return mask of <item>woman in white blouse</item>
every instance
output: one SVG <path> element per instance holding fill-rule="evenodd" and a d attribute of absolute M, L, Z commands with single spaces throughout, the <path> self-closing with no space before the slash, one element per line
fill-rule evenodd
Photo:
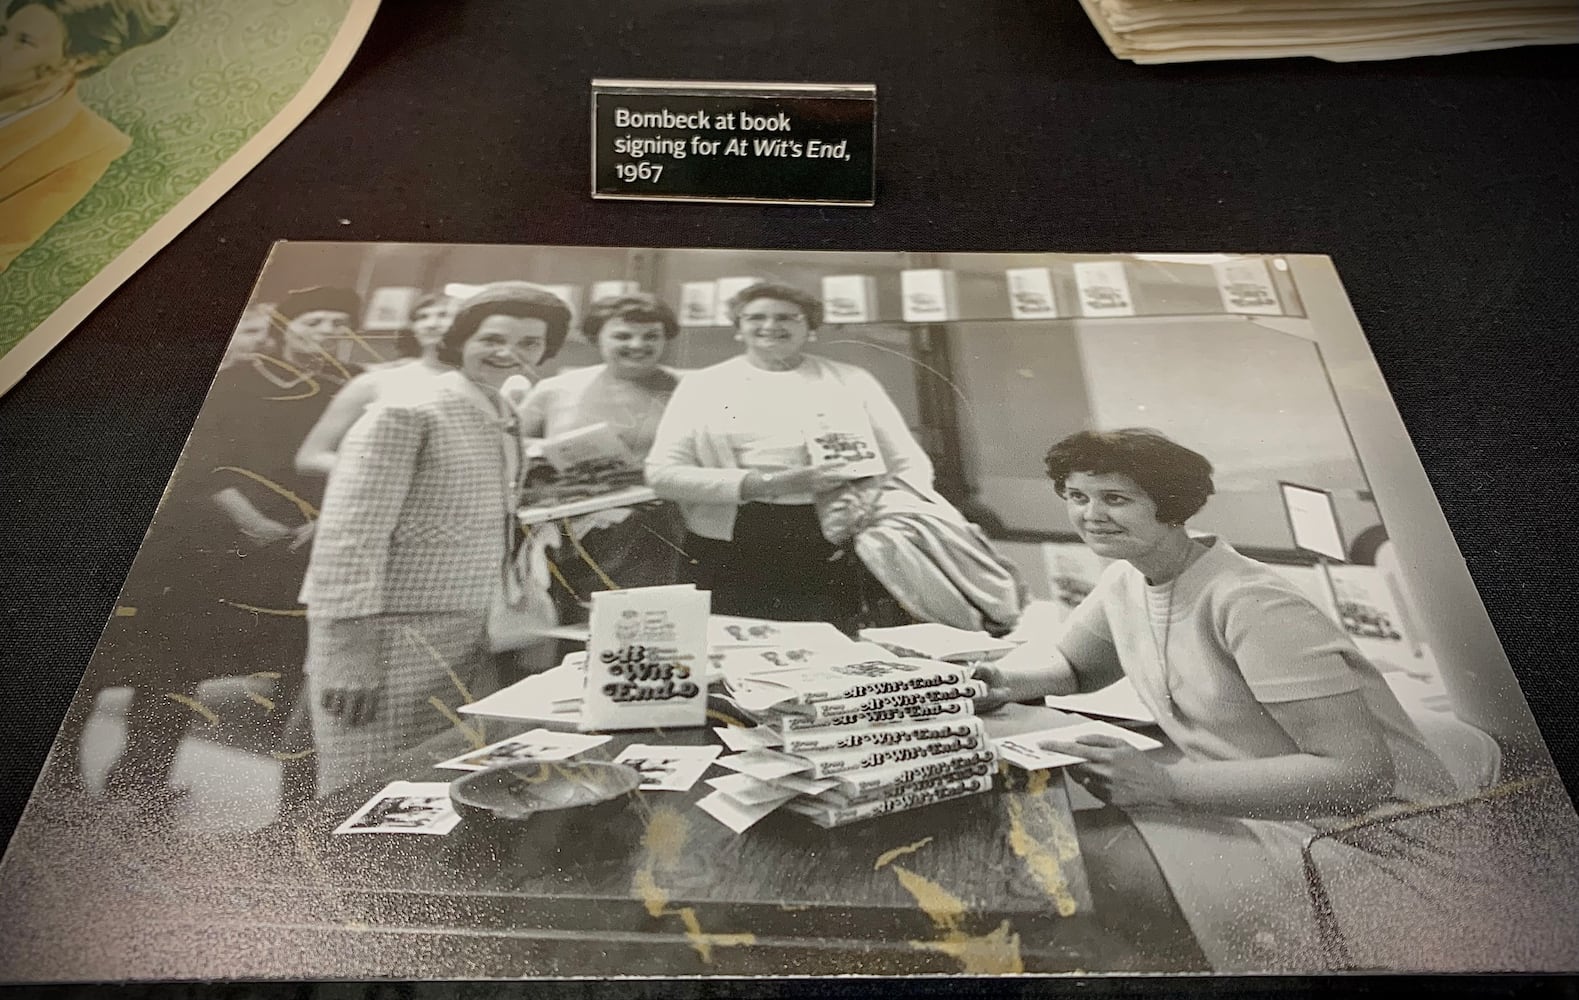
<path fill-rule="evenodd" d="M 807 438 L 812 428 L 844 430 L 873 444 L 888 475 L 900 477 L 922 489 L 931 489 L 933 467 L 880 383 L 866 370 L 805 352 L 822 320 L 821 302 L 793 287 L 763 281 L 745 289 L 728 304 L 743 354 L 692 374 L 679 384 L 658 428 L 646 465 L 648 482 L 660 497 L 678 502 L 686 523 L 685 549 L 695 584 L 713 593 L 713 612 L 781 620 L 822 620 L 849 629 L 866 622 L 872 601 L 886 596 L 851 554 L 825 540 L 814 501 L 854 478 L 855 467 L 843 462 L 812 463 Z"/>

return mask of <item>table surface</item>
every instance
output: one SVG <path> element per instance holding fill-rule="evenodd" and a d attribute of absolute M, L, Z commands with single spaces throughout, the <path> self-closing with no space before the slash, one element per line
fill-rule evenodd
<path fill-rule="evenodd" d="M 485 976 L 536 974 L 788 974 L 849 972 L 852 953 L 863 971 L 984 973 L 1122 968 L 1124 956 L 1090 919 L 1092 903 L 1063 773 L 1004 768 L 990 792 L 824 831 L 802 817 L 777 811 L 739 835 L 694 806 L 712 788 L 700 780 L 688 791 L 644 791 L 594 829 L 535 818 L 519 825 L 466 819 L 448 835 L 334 834 L 333 829 L 384 785 L 380 779 L 305 805 L 255 835 L 167 840 L 162 850 L 140 841 L 116 851 L 114 831 L 85 847 L 65 837 L 47 851 L 34 844 L 7 873 L 13 907 L 31 928 L 73 923 L 72 941 L 97 941 L 95 918 L 73 902 L 91 887 L 107 886 L 105 914 L 141 914 L 163 940 L 215 942 L 182 958 L 183 975 L 243 968 L 297 936 L 321 942 L 295 970 L 309 976 L 380 976 L 382 962 L 402 962 L 406 937 L 420 937 L 449 973 Z M 59 976 L 68 967 L 115 977 L 173 975 L 160 953 L 111 941 L 82 954 L 31 953 L 9 934 L 0 936 L 0 965 L 10 977 Z M 476 745 L 454 728 L 401 755 L 388 780 L 451 781 L 460 774 L 433 766 Z M 578 759 L 610 760 L 631 743 L 715 745 L 710 729 L 621 732 Z M 1010 705 L 987 719 L 995 736 L 1044 728 L 1063 717 L 1052 710 Z M 321 946 L 348 927 L 384 943 L 354 961 Z M 622 955 L 539 954 L 545 942 L 620 942 Z M 59 819 L 83 804 L 60 789 L 44 787 L 40 797 Z M 491 740 L 532 727 L 495 718 L 488 723 Z M 491 941 L 495 950 L 480 958 L 472 942 Z M 184 901 L 178 909 L 160 905 L 173 893 Z"/>

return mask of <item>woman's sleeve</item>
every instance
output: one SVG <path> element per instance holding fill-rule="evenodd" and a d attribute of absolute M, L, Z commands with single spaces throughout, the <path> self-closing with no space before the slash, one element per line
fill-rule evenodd
<path fill-rule="evenodd" d="M 1098 584 L 1070 613 L 1064 624 L 1064 631 L 1055 645 L 1074 670 L 1080 691 L 1091 691 L 1101 689 L 1123 678 L 1124 673 L 1102 601 L 1103 581 L 1099 580 Z"/>
<path fill-rule="evenodd" d="M 703 382 L 693 377 L 679 383 L 658 425 L 653 445 L 647 456 L 645 468 L 648 485 L 663 499 L 695 503 L 740 504 L 741 486 L 748 473 L 745 469 L 707 467 L 704 463 L 699 444 L 706 434 L 706 415 L 710 406 L 719 406 L 718 400 L 709 398 Z"/>
<path fill-rule="evenodd" d="M 549 396 L 554 392 L 549 380 L 545 380 L 533 386 L 518 405 L 517 410 L 520 420 L 520 433 L 525 438 L 540 438 L 544 436 L 547 422 L 547 414 L 550 404 Z"/>
<path fill-rule="evenodd" d="M 1341 627 L 1301 594 L 1262 582 L 1235 588 L 1218 612 L 1224 643 L 1256 699 L 1267 704 L 1323 697 L 1358 690 L 1363 686 L 1360 676 L 1349 664 L 1349 657 L 1357 654 Z"/>
<path fill-rule="evenodd" d="M 899 410 L 878 380 L 864 369 L 857 369 L 866 399 L 866 408 L 880 450 L 890 473 L 905 479 L 913 485 L 926 489 L 933 488 L 934 470 L 930 458 L 915 439 Z"/>
<path fill-rule="evenodd" d="M 392 536 L 413 481 L 425 431 L 420 414 L 400 407 L 373 407 L 351 428 L 342 444 L 339 458 L 328 484 L 323 507 L 315 533 L 312 557 L 312 613 L 332 617 L 356 617 L 382 612 Z"/>

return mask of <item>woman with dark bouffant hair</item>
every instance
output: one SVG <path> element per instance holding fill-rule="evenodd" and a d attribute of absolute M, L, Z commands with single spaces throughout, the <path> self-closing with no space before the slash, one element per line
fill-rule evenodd
<path fill-rule="evenodd" d="M 1114 561 L 1068 620 L 1054 648 L 1026 646 L 980 671 L 993 693 L 977 707 L 1099 689 L 1127 677 L 1177 751 L 1170 757 L 1148 755 L 1117 739 L 1098 736 L 1042 745 L 1087 760 L 1067 773 L 1109 808 L 1077 814 L 1082 842 L 1106 845 L 1087 856 L 1095 891 L 1113 890 L 1113 901 L 1094 909 L 1121 915 L 1114 929 L 1134 932 L 1155 948 L 1182 914 L 1210 966 L 1219 971 L 1313 969 L 1323 965 L 1302 874 L 1302 846 L 1319 828 L 1390 807 L 1452 793 L 1452 780 L 1378 672 L 1340 626 L 1283 577 L 1213 536 L 1193 535 L 1184 527 L 1214 492 L 1210 461 L 1152 429 L 1080 432 L 1056 443 L 1046 456 L 1047 472 L 1075 530 L 1093 551 Z"/>
<path fill-rule="evenodd" d="M 76 82 L 101 70 L 126 51 L 162 38 L 177 21 L 177 6 L 169 0 L 9 0 L 0 29 L 0 151 L 26 150 L 28 156 L 10 161 L 0 176 L 0 272 L 84 197 L 111 164 L 131 147 L 131 139 L 83 104 L 77 94 Z"/>
<path fill-rule="evenodd" d="M 518 421 L 499 391 L 506 379 L 532 370 L 565 339 L 570 312 L 554 294 L 523 281 L 488 284 L 463 302 L 437 353 L 453 370 L 435 375 L 421 394 L 374 403 L 347 434 L 326 490 L 301 599 L 307 607 L 308 649 L 306 663 L 320 796 L 386 773 L 396 754 L 451 726 L 450 711 L 496 687 L 488 630 L 489 613 L 504 588 L 522 460 Z"/>
<path fill-rule="evenodd" d="M 583 337 L 597 348 L 603 363 L 550 377 L 536 384 L 521 402 L 522 432 L 528 439 L 549 437 L 604 423 L 617 435 L 639 467 L 649 453 L 660 420 L 681 375 L 662 363 L 669 344 L 679 331 L 674 311 L 652 294 L 637 293 L 599 299 L 590 305 L 581 323 Z M 561 623 L 584 621 L 590 594 L 613 583 L 622 588 L 673 583 L 677 580 L 683 525 L 673 504 L 662 502 L 588 515 L 558 526 L 577 544 L 560 544 L 553 595 Z"/>

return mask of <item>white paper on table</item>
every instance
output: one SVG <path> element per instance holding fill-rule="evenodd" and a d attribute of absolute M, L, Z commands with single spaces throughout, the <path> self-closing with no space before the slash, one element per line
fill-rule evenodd
<path fill-rule="evenodd" d="M 765 781 L 769 781 L 810 770 L 812 765 L 806 761 L 771 750 L 760 749 L 718 758 L 717 763 L 721 766 Z"/>
<path fill-rule="evenodd" d="M 928 622 L 882 628 L 863 628 L 859 634 L 861 639 L 896 652 L 900 655 L 946 660 L 968 657 L 993 660 L 1015 649 L 1017 644 L 1006 640 L 994 638 L 984 631 L 970 631 L 939 623 Z"/>
<path fill-rule="evenodd" d="M 741 804 L 749 806 L 773 800 L 783 800 L 786 795 L 793 796 L 801 793 L 778 781 L 763 781 L 744 774 L 737 773 L 708 779 L 706 783 Z"/>
<path fill-rule="evenodd" d="M 534 721 L 567 721 L 574 724 L 579 718 L 582 694 L 585 684 L 585 672 L 579 666 L 563 664 L 543 673 L 529 676 L 503 689 L 458 709 L 459 713 Z"/>
<path fill-rule="evenodd" d="M 718 746 L 664 746 L 641 744 L 630 744 L 615 759 L 615 763 L 626 764 L 638 770 L 642 778 L 639 788 L 643 790 L 687 791 L 691 788 L 723 750 Z"/>
<path fill-rule="evenodd" d="M 445 835 L 461 821 L 450 802 L 448 784 L 444 782 L 418 782 L 396 781 L 390 783 L 336 828 L 334 834 L 389 833 Z"/>
<path fill-rule="evenodd" d="M 759 726 L 749 728 L 733 726 L 713 728 L 721 741 L 733 752 L 744 752 L 755 749 L 772 748 L 783 745 L 783 738 L 768 728 Z"/>
<path fill-rule="evenodd" d="M 708 624 L 708 645 L 714 650 L 742 647 L 803 647 L 818 650 L 835 650 L 849 646 L 854 641 L 827 622 L 786 622 L 715 614 L 710 616 Z"/>
<path fill-rule="evenodd" d="M 494 743 L 439 763 L 435 767 L 459 770 L 477 770 L 523 761 L 550 761 L 563 760 L 609 741 L 611 736 L 557 732 L 539 728 Z"/>
<path fill-rule="evenodd" d="M 1092 715 L 1151 723 L 1156 721 L 1155 716 L 1141 700 L 1132 683 L 1127 677 L 1099 690 L 1071 695 L 1046 696 L 1045 703 L 1048 707 L 1085 715 Z"/>
<path fill-rule="evenodd" d="M 1110 736 L 1121 740 L 1139 750 L 1151 750 L 1163 745 L 1157 740 L 1099 720 L 1084 719 L 1074 723 L 997 739 L 992 742 L 1002 757 L 1010 763 L 1028 770 L 1036 770 L 1082 763 L 1086 758 L 1044 749 L 1039 746 L 1040 741 L 1051 740 L 1069 744 L 1085 736 L 1098 735 Z"/>
<path fill-rule="evenodd" d="M 791 789 L 799 793 L 809 795 L 815 795 L 838 786 L 841 783 L 833 779 L 823 778 L 812 778 L 797 774 L 790 774 L 774 779 L 775 783 L 787 789 Z"/>
<path fill-rule="evenodd" d="M 796 793 L 790 792 L 780 798 L 752 804 L 741 803 L 722 792 L 716 791 L 698 801 L 697 806 L 738 834 L 747 829 L 794 797 Z"/>

